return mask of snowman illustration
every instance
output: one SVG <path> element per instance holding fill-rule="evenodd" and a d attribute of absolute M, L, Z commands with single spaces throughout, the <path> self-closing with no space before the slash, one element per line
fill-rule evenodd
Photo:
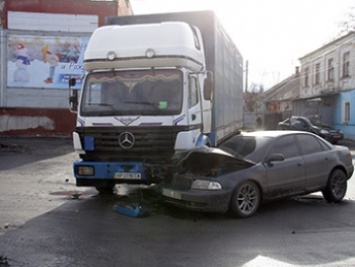
<path fill-rule="evenodd" d="M 14 81 L 17 82 L 25 82 L 25 83 L 29 82 L 30 78 L 30 74 L 28 70 L 28 68 L 31 64 L 30 58 L 29 58 L 27 49 L 23 44 L 19 43 L 16 48 L 15 55 L 16 53 L 16 62 L 15 60 L 16 69 L 14 73 Z"/>

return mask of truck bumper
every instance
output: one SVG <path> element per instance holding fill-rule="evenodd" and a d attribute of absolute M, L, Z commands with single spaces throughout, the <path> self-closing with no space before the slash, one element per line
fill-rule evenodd
<path fill-rule="evenodd" d="M 77 186 L 96 186 L 100 184 L 105 184 L 109 183 L 113 184 L 120 183 L 141 184 L 145 184 L 150 183 L 146 173 L 146 170 L 142 162 L 96 162 L 76 161 L 73 165 L 73 169 L 74 175 L 77 181 Z"/>

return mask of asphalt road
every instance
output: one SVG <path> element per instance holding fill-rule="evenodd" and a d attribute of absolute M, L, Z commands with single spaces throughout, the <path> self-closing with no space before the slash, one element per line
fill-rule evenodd
<path fill-rule="evenodd" d="M 340 204 L 327 204 L 318 193 L 299 198 L 278 201 L 262 206 L 254 217 L 247 219 L 234 219 L 222 214 L 209 214 L 188 212 L 163 205 L 147 189 L 141 193 L 122 196 L 126 188 L 119 187 L 119 194 L 103 197 L 91 188 L 77 188 L 72 173 L 72 162 L 78 158 L 73 151 L 70 139 L 50 138 L 2 138 L 0 142 L 0 267 L 11 266 L 146 266 L 234 266 L 355 266 L 355 178 L 350 179 L 348 192 L 344 201 Z M 142 200 L 147 201 L 149 216 L 138 218 L 129 217 L 118 212 L 113 207 Z M 345 140 L 343 144 L 349 146 L 355 156 L 355 142 Z"/>

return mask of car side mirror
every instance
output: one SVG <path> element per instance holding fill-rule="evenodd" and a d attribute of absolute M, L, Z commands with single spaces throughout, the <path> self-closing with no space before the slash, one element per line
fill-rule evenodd
<path fill-rule="evenodd" d="M 266 162 L 269 166 L 273 166 L 273 163 L 276 162 L 281 162 L 285 160 L 285 158 L 283 154 L 279 153 L 275 153 L 273 154 L 272 154 L 268 157 Z"/>

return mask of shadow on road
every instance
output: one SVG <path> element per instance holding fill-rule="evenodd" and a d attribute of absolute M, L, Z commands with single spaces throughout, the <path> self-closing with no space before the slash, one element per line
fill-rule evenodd
<path fill-rule="evenodd" d="M 55 137 L 51 138 L 47 137 L 30 137 L 26 138 L 22 137 L 17 138 L 9 137 L 0 137 L 0 170 L 8 170 L 14 168 L 20 167 L 20 166 L 33 163 L 37 161 L 43 160 L 68 154 L 74 152 L 73 146 L 71 138 L 59 138 Z"/>
<path fill-rule="evenodd" d="M 343 261 L 353 257 L 353 247 L 346 248 L 347 240 L 341 239 L 345 236 L 352 240 L 355 227 L 355 223 L 351 218 L 355 203 L 348 200 L 338 205 L 326 203 L 317 196 L 308 196 L 304 198 L 288 199 L 264 205 L 254 217 L 247 219 L 233 219 L 226 215 L 189 212 L 165 206 L 156 206 L 148 217 L 134 218 L 116 212 L 111 208 L 118 203 L 125 203 L 128 199 L 114 196 L 87 195 L 83 198 L 71 199 L 56 209 L 30 220 L 21 227 L 7 233 L 0 237 L 0 253 L 13 266 L 183 266 L 265 266 L 320 265 Z M 337 243 L 334 239 L 336 235 L 343 241 Z"/>

